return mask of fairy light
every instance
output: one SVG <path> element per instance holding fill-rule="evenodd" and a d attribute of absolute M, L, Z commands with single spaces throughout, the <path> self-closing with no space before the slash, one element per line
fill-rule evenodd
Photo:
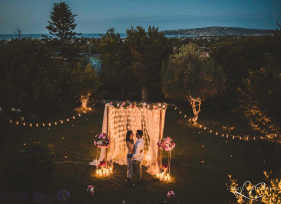
<path fill-rule="evenodd" d="M 263 136 L 256 137 L 256 136 L 251 137 L 247 136 L 242 136 L 240 135 L 236 136 L 231 134 L 225 133 L 226 127 L 223 127 L 223 131 L 217 131 L 205 126 L 201 125 L 202 124 L 197 125 L 197 124 L 192 122 L 191 118 L 190 117 L 189 119 L 187 114 L 183 114 L 183 118 L 185 119 L 195 127 L 208 131 L 209 134 L 212 134 L 223 137 L 227 139 L 237 140 L 244 141 L 254 141 L 259 139 L 261 140 L 265 140 L 273 142 L 276 142 L 281 144 L 280 134 L 278 133 L 263 133 L 265 134 L 264 138 Z M 13 119 L 8 120 L 9 124 L 15 124 L 16 126 L 20 126 L 32 128 L 33 126 L 38 127 L 48 127 L 48 128 L 52 127 L 52 123 L 50 122 L 40 122 L 42 123 L 34 122 L 26 122 L 24 117 L 22 115 L 19 119 L 23 122 L 15 121 L 11 120 Z M 125 107 L 126 103 L 116 103 L 116 107 L 126 109 L 130 108 L 133 105 L 140 107 L 141 112 L 145 111 L 144 110 L 144 107 L 150 107 L 150 105 L 151 104 L 143 103 L 138 104 L 134 102 L 129 105 L 129 106 Z M 183 113 L 175 104 L 157 103 L 155 107 L 152 103 L 151 106 L 152 108 L 156 108 L 163 109 L 167 108 L 168 104 L 170 106 L 176 111 L 178 110 L 178 114 L 181 115 Z M 82 116 L 80 112 L 76 116 L 74 115 L 69 118 L 67 118 L 64 120 L 60 120 L 53 122 L 54 126 L 61 124 L 61 126 L 65 122 L 69 123 L 71 119 L 76 120 L 77 118 Z M 273 125 L 270 125 L 269 128 L 272 131 L 279 131 L 279 129 L 274 127 Z M 262 118 L 268 123 L 272 122 L 271 121 L 271 120 L 267 118 Z M 231 130 L 236 129 L 232 127 L 228 129 Z M 113 105 L 112 101 L 109 105 Z"/>
<path fill-rule="evenodd" d="M 163 172 L 156 174 L 156 178 L 157 178 L 162 182 L 171 182 L 172 180 L 172 178 L 170 174 L 166 172 Z"/>
<path fill-rule="evenodd" d="M 96 176 L 99 177 L 107 177 L 113 174 L 113 167 L 111 166 L 109 167 L 100 167 L 96 169 Z"/>

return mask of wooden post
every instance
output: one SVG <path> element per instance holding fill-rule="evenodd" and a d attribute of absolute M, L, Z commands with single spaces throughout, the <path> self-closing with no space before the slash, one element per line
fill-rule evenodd
<path fill-rule="evenodd" d="M 160 114 L 159 129 L 159 138 L 158 142 L 160 142 L 162 138 L 162 111 L 160 108 Z M 161 151 L 159 147 L 160 146 L 156 146 L 158 147 L 158 164 L 160 169 L 162 166 L 162 156 Z"/>
<path fill-rule="evenodd" d="M 110 135 L 109 132 L 109 119 L 110 121 L 109 114 L 110 116 L 109 112 L 110 110 L 108 105 L 107 107 L 107 134 L 106 132 L 108 139 L 109 137 L 109 141 L 111 141 Z M 110 143 L 108 149 L 107 147 L 105 150 L 105 155 L 106 169 L 108 167 L 107 162 L 107 153 L 109 147 L 110 148 Z"/>

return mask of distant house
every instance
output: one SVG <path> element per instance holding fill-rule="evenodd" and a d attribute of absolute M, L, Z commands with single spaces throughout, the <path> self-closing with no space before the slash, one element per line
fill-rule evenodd
<path fill-rule="evenodd" d="M 210 49 L 207 47 L 201 47 L 199 48 L 200 50 L 200 58 L 209 58 L 210 56 L 209 51 L 210 53 Z"/>
<path fill-rule="evenodd" d="M 200 52 L 200 58 L 209 58 L 210 57 L 209 52 L 205 51 L 201 51 L 203 52 Z"/>

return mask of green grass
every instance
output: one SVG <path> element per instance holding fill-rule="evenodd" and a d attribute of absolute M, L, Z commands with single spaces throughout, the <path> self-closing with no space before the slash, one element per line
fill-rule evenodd
<path fill-rule="evenodd" d="M 94 168 L 87 163 L 96 157 L 96 149 L 91 142 L 91 137 L 100 131 L 102 124 L 103 108 L 99 108 L 94 112 L 69 125 L 51 129 L 21 128 L 10 127 L 5 136 L 6 140 L 1 153 L 1 175 L 0 193 L 9 191 L 22 192 L 28 191 L 29 187 L 28 183 L 33 176 L 20 175 L 21 167 L 32 171 L 33 165 L 18 159 L 18 150 L 22 148 L 24 143 L 30 144 L 32 140 L 39 141 L 41 146 L 48 148 L 55 153 L 55 167 L 49 177 L 39 171 L 32 191 L 43 192 L 49 195 L 55 195 L 59 189 L 64 188 L 70 191 L 73 203 L 120 203 L 124 200 L 128 203 L 160 203 L 166 200 L 170 203 L 231 203 L 233 195 L 229 193 L 226 186 L 228 172 L 238 177 L 243 182 L 250 179 L 255 184 L 263 181 L 264 160 L 266 158 L 260 144 L 248 144 L 230 141 L 226 143 L 225 139 L 203 133 L 183 123 L 174 111 L 167 110 L 164 136 L 170 136 L 176 140 L 176 147 L 173 153 L 172 168 L 172 173 L 175 178 L 175 183 L 163 184 L 145 173 L 143 183 L 131 188 L 125 181 L 126 167 L 115 165 L 114 174 L 111 178 L 101 179 L 94 177 Z M 91 184 L 96 187 L 96 192 L 93 198 L 86 193 L 86 187 Z M 169 200 L 164 196 L 170 188 L 176 192 L 176 200 Z M 274 162 L 273 166 L 279 171 L 281 165 Z M 280 146 L 275 146 L 274 151 L 280 152 Z M 205 164 L 200 164 L 201 160 L 205 160 Z M 9 169 L 13 170 L 8 175 Z M 201 145 L 206 145 L 203 149 Z M 67 155 L 67 160 L 63 157 Z"/>

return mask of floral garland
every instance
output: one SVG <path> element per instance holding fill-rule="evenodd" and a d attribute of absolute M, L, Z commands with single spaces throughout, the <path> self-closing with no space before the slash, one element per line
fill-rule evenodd
<path fill-rule="evenodd" d="M 119 101 L 115 102 L 112 101 L 108 103 L 110 104 L 110 105 L 115 107 L 116 108 L 126 108 L 124 109 L 137 107 L 140 108 L 147 108 L 151 110 L 156 109 L 163 109 L 163 110 L 167 108 L 167 104 L 165 103 L 153 103 L 139 102 L 123 101 L 124 102 Z"/>
<path fill-rule="evenodd" d="M 176 144 L 175 143 L 170 137 L 165 137 L 167 138 L 163 138 L 158 144 L 158 147 L 162 150 L 168 152 L 172 151 L 175 147 Z"/>
<path fill-rule="evenodd" d="M 91 185 L 88 185 L 87 190 L 86 191 L 92 196 L 94 196 L 95 192 L 95 186 Z"/>
<path fill-rule="evenodd" d="M 108 147 L 110 142 L 108 136 L 107 138 L 107 134 L 106 133 L 103 133 L 99 134 L 97 137 L 97 134 L 94 138 L 94 145 L 95 145 L 99 148 L 106 148 Z"/>

